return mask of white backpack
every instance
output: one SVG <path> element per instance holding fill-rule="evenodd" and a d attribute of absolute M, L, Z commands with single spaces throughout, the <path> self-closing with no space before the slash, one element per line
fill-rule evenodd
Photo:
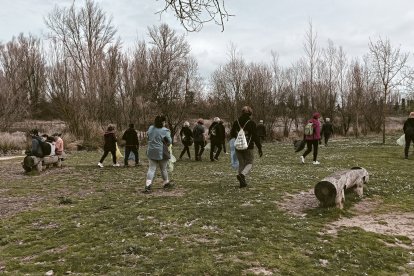
<path fill-rule="evenodd" d="M 239 125 L 240 129 L 235 140 L 235 148 L 238 150 L 246 150 L 248 147 L 249 143 L 248 143 L 245 135 L 244 128 L 246 125 L 250 120 L 247 121 L 243 127 L 243 129 L 240 125 L 239 121 L 237 119 L 237 121 Z"/>

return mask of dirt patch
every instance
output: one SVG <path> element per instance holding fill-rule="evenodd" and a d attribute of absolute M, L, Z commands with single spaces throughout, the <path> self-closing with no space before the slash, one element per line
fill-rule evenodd
<path fill-rule="evenodd" d="M 21 212 L 34 208 L 33 206 L 42 201 L 43 199 L 42 197 L 33 195 L 29 198 L 30 197 L 8 197 L 6 198 L 0 197 L 0 218 L 3 218 L 8 217 Z"/>
<path fill-rule="evenodd" d="M 382 204 L 382 201 L 378 199 L 363 199 L 352 207 L 350 210 L 355 216 L 348 218 L 342 218 L 334 222 L 327 225 L 323 231 L 322 234 L 336 235 L 341 228 L 348 227 L 357 227 L 363 229 L 364 231 L 393 236 L 403 236 L 408 238 L 412 241 L 414 241 L 414 213 L 404 213 L 398 212 L 382 214 L 375 214 L 375 210 Z M 278 206 L 289 214 L 302 217 L 306 216 L 306 211 L 310 209 L 318 207 L 319 203 L 314 194 L 313 190 L 309 190 L 308 192 L 302 192 L 298 194 L 286 194 L 283 201 L 277 204 Z M 407 247 L 407 242 L 402 242 L 395 238 L 395 245 Z"/>
<path fill-rule="evenodd" d="M 366 231 L 393 236 L 407 236 L 410 240 L 414 240 L 414 213 L 390 213 L 388 214 L 382 214 L 374 216 L 368 215 L 359 215 L 355 217 L 351 218 L 344 218 L 331 224 L 327 225 L 327 234 L 336 234 L 341 227 L 357 227 L 361 228 Z"/>
<path fill-rule="evenodd" d="M 302 216 L 300 217 L 306 216 L 306 210 L 317 208 L 319 206 L 319 202 L 314 194 L 314 190 L 312 189 L 306 192 L 301 192 L 298 194 L 292 194 L 286 193 L 282 201 L 277 203 L 279 207 L 284 210 L 288 213 L 295 216 Z"/>

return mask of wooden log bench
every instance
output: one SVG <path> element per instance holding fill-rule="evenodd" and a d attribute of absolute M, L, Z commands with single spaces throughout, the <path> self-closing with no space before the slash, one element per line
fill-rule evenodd
<path fill-rule="evenodd" d="M 26 156 L 23 161 L 22 164 L 23 167 L 26 172 L 29 172 L 33 170 L 38 170 L 36 171 L 41 172 L 44 168 L 48 168 L 50 166 L 61 167 L 64 156 L 62 155 L 54 155 L 52 156 L 46 156 L 42 158 L 41 158 L 34 156 Z"/>
<path fill-rule="evenodd" d="M 345 199 L 345 190 L 352 190 L 356 192 L 361 198 L 363 194 L 363 185 L 369 181 L 369 175 L 366 169 L 359 167 L 354 167 L 349 170 L 345 170 L 336 172 L 318 182 L 314 188 L 314 192 L 322 207 L 327 207 L 336 206 L 342 210 Z"/>

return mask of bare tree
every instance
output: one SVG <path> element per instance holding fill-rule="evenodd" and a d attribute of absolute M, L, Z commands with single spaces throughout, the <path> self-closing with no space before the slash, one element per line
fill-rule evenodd
<path fill-rule="evenodd" d="M 109 118 L 101 115 L 110 109 L 107 105 L 107 91 L 100 89 L 105 86 L 100 82 L 106 79 L 101 77 L 104 71 L 110 68 L 103 68 L 107 65 L 113 65 L 113 63 L 106 63 L 106 59 L 116 52 L 120 45 L 119 41 L 115 41 L 115 35 L 116 31 L 111 22 L 99 6 L 91 0 L 86 0 L 84 6 L 77 9 L 74 4 L 69 8 L 56 8 L 49 14 L 45 20 L 46 24 L 51 31 L 50 38 L 61 51 L 60 59 L 55 65 L 63 66 L 65 70 L 58 69 L 58 72 L 65 72 L 70 75 L 65 79 L 69 79 L 73 82 L 69 85 L 70 97 L 78 100 L 77 113 L 74 114 L 79 118 L 71 121 L 81 124 L 72 128 L 77 133 L 82 132 L 82 134 L 88 136 L 87 129 L 90 122 L 103 122 Z"/>
<path fill-rule="evenodd" d="M 44 106 L 45 98 L 45 84 L 46 80 L 45 73 L 45 62 L 40 44 L 40 40 L 31 35 L 27 36 L 21 35 L 4 45 L 0 45 L 0 53 L 1 95 L 1 99 L 0 124 L 3 129 L 7 129 L 10 124 L 17 120 L 25 119 L 27 116 L 38 118 L 40 114 L 46 110 Z"/>
<path fill-rule="evenodd" d="M 156 26 L 149 28 L 150 44 L 152 46 L 149 51 L 149 59 L 150 83 L 152 95 L 152 101 L 157 103 L 157 110 L 165 115 L 173 136 L 177 130 L 178 126 L 182 123 L 187 102 L 184 100 L 190 89 L 191 81 L 190 77 L 197 74 L 197 68 L 195 60 L 191 59 L 189 55 L 190 47 L 183 35 L 179 35 L 165 23 L 158 27 Z"/>
<path fill-rule="evenodd" d="M 315 108 L 315 99 L 314 82 L 314 78 L 316 66 L 317 61 L 319 57 L 319 51 L 317 45 L 317 33 L 314 32 L 312 21 L 309 21 L 309 28 L 305 35 L 304 50 L 306 54 L 308 70 L 309 91 L 311 108 L 314 110 Z"/>
<path fill-rule="evenodd" d="M 191 32 L 195 31 L 199 31 L 203 27 L 204 23 L 213 22 L 221 27 L 224 32 L 224 23 L 230 16 L 227 11 L 224 4 L 224 0 L 165 0 L 165 7 L 158 13 L 162 13 L 168 11 L 173 11 L 175 16 L 177 17 L 181 24 L 186 30 Z"/>
<path fill-rule="evenodd" d="M 405 67 L 409 54 L 407 53 L 401 53 L 399 47 L 395 48 L 392 47 L 389 39 L 384 40 L 380 37 L 376 42 L 370 40 L 369 45 L 369 50 L 373 61 L 374 71 L 375 74 L 382 86 L 382 108 L 383 120 L 382 124 L 383 128 L 382 130 L 383 136 L 383 144 L 385 144 L 385 121 L 387 114 L 387 102 L 391 89 L 401 84 L 403 78 L 399 74 Z"/>

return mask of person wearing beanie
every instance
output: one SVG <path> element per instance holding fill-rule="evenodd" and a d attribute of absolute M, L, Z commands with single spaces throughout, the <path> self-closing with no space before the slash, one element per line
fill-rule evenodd
<path fill-rule="evenodd" d="M 134 123 L 130 123 L 128 128 L 124 133 L 121 139 L 126 141 L 125 146 L 125 150 L 124 165 L 128 167 L 128 162 L 131 151 L 134 155 L 135 161 L 135 166 L 139 166 L 139 156 L 138 152 L 139 144 L 138 134 L 134 127 Z"/>
<path fill-rule="evenodd" d="M 412 112 L 409 114 L 409 118 L 405 121 L 403 128 L 403 129 L 405 136 L 405 150 L 404 148 L 405 159 L 408 159 L 408 154 L 411 142 L 413 142 L 414 144 L 414 112 Z"/>
<path fill-rule="evenodd" d="M 239 162 L 238 172 L 237 179 L 239 182 L 241 188 L 247 187 L 246 177 L 250 172 L 252 168 L 254 159 L 254 154 L 253 150 L 255 145 L 257 146 L 259 155 L 261 158 L 263 154 L 262 147 L 259 137 L 257 136 L 256 123 L 250 119 L 253 112 L 252 108 L 248 106 L 244 106 L 242 109 L 241 115 L 233 124 L 230 133 L 231 138 L 237 138 L 240 129 L 244 129 L 245 135 L 248 145 L 247 149 L 243 150 L 238 150 L 236 147 L 236 155 Z"/>
<path fill-rule="evenodd" d="M 181 141 L 184 147 L 180 155 L 179 160 L 181 160 L 184 154 L 187 152 L 188 158 L 191 159 L 190 149 L 189 148 L 193 143 L 193 134 L 190 128 L 190 124 L 187 120 L 186 122 L 184 122 L 183 126 L 180 132 Z"/>
<path fill-rule="evenodd" d="M 203 124 L 204 124 L 204 120 L 200 118 L 199 120 L 198 118 L 197 124 L 194 128 L 193 130 L 193 134 L 195 153 L 195 160 L 197 161 L 201 161 L 201 158 L 204 151 L 205 145 L 205 135 L 204 137 L 205 130 Z"/>
<path fill-rule="evenodd" d="M 320 113 L 316 112 L 315 112 L 310 120 L 308 120 L 305 126 L 305 130 L 304 139 L 306 141 L 307 147 L 306 151 L 304 153 L 300 158 L 301 163 L 304 164 L 305 162 L 305 158 L 313 149 L 313 164 L 318 166 L 321 162 L 317 161 L 318 151 L 319 140 L 321 139 L 320 133 L 321 131 L 321 125 L 319 120 L 320 116 Z M 311 134 L 307 134 L 306 131 L 308 125 L 311 130 Z"/>
<path fill-rule="evenodd" d="M 330 138 L 333 133 L 333 127 L 331 121 L 330 123 L 330 118 L 325 118 L 325 122 L 322 127 L 321 131 L 321 135 L 325 136 L 324 137 L 324 145 L 327 146 Z"/>

